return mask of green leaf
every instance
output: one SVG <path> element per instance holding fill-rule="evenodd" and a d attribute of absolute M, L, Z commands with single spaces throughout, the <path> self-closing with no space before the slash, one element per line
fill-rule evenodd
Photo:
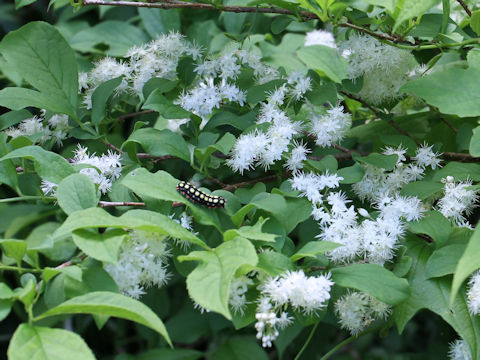
<path fill-rule="evenodd" d="M 340 181 L 340 183 L 345 184 L 351 184 L 356 183 L 362 180 L 364 175 L 365 171 L 363 167 L 357 163 L 356 162 L 353 166 L 342 168 L 337 171 L 337 175 L 342 177 L 344 179 Z"/>
<path fill-rule="evenodd" d="M 0 321 L 2 321 L 10 314 L 13 303 L 13 301 L 7 300 L 1 300 L 0 298 Z"/>
<path fill-rule="evenodd" d="M 7 353 L 9 360 L 23 360 L 27 359 L 42 360 L 60 360 L 64 359 L 79 360 L 95 360 L 95 356 L 79 335 L 67 330 L 54 328 L 49 328 L 29 325 L 24 323 L 19 326 L 13 335 L 9 345 Z"/>
<path fill-rule="evenodd" d="M 448 323 L 453 327 L 460 337 L 466 340 L 472 350 L 472 353 L 477 359 L 480 355 L 479 347 L 477 345 L 480 341 L 480 322 L 478 317 L 471 317 L 464 296 L 455 296 L 451 307 L 449 303 L 450 291 L 450 279 L 447 277 L 432 279 L 427 279 L 426 270 L 426 263 L 431 254 L 431 248 L 426 244 L 415 239 L 407 240 L 407 250 L 406 255 L 413 259 L 411 268 L 407 278 L 410 285 L 411 293 L 409 298 L 395 308 L 394 314 L 394 318 L 400 334 L 409 320 L 421 309 L 425 308 L 438 314 Z"/>
<path fill-rule="evenodd" d="M 470 18 L 470 26 L 477 34 L 478 36 L 480 33 L 480 10 L 475 10 L 477 11 L 473 11 Z"/>
<path fill-rule="evenodd" d="M 41 178 L 58 184 L 67 176 L 75 173 L 73 167 L 61 156 L 55 153 L 45 150 L 39 146 L 27 146 L 12 151 L 0 159 L 0 161 L 17 158 L 25 157 L 34 160 L 36 170 Z"/>
<path fill-rule="evenodd" d="M 297 51 L 297 56 L 310 68 L 315 70 L 321 74 L 326 76 L 336 83 L 341 83 L 341 81 L 347 77 L 347 61 L 341 56 L 340 56 L 337 50 L 327 46 L 321 45 L 316 45 L 312 46 L 304 47 Z"/>
<path fill-rule="evenodd" d="M 170 339 L 164 325 L 160 319 L 149 307 L 138 301 L 126 296 L 111 292 L 97 291 L 70 299 L 63 303 L 47 311 L 36 317 L 37 321 L 51 316 L 69 314 L 96 314 L 117 317 L 133 321 L 146 326 L 156 331 L 172 346 Z"/>
<path fill-rule="evenodd" d="M 443 191 L 444 186 L 441 182 L 427 181 L 416 181 L 408 184 L 403 187 L 400 193 L 403 196 L 413 196 L 417 197 L 422 200 L 424 200 L 438 193 Z"/>
<path fill-rule="evenodd" d="M 262 231 L 262 227 L 268 220 L 268 218 L 264 220 L 261 216 L 260 218 L 254 226 L 243 226 L 238 229 L 232 229 L 227 231 L 223 234 L 224 238 L 224 241 L 228 241 L 238 236 L 240 236 L 252 240 L 270 242 L 275 242 L 275 238 L 279 235 L 263 232 Z"/>
<path fill-rule="evenodd" d="M 15 10 L 17 10 L 21 8 L 29 5 L 37 1 L 35 0 L 15 0 Z"/>
<path fill-rule="evenodd" d="M 0 116 L 0 130 L 4 130 L 19 123 L 24 120 L 32 117 L 32 114 L 28 111 L 24 109 L 16 111 L 10 111 Z"/>
<path fill-rule="evenodd" d="M 188 145 L 182 136 L 169 130 L 159 130 L 151 128 L 143 128 L 133 132 L 125 142 L 123 146 L 127 146 L 131 143 L 139 143 L 147 153 L 156 156 L 172 155 L 176 156 L 190 163 L 190 153 L 188 147 Z"/>
<path fill-rule="evenodd" d="M 436 171 L 433 177 L 433 181 L 440 181 L 448 176 L 452 176 L 456 181 L 469 179 L 473 181 L 480 181 L 480 164 L 470 163 L 450 162 L 442 168 Z"/>
<path fill-rule="evenodd" d="M 263 84 L 249 87 L 247 91 L 247 102 L 250 104 L 256 104 L 263 101 L 267 98 L 269 93 L 281 87 L 285 82 L 284 80 L 276 79 Z"/>
<path fill-rule="evenodd" d="M 311 241 L 306 244 L 298 251 L 293 255 L 289 258 L 293 261 L 297 261 L 300 259 L 307 257 L 315 258 L 319 255 L 323 254 L 326 252 L 333 250 L 338 247 L 343 245 L 340 244 L 326 241 Z"/>
<path fill-rule="evenodd" d="M 480 256 L 478 256 L 480 253 L 480 232 L 478 227 L 474 232 L 468 243 L 464 253 L 458 262 L 454 275 L 451 288 L 450 303 L 454 303 L 453 302 L 458 292 L 460 287 L 466 278 L 472 274 L 476 270 L 480 268 Z"/>
<path fill-rule="evenodd" d="M 480 75 L 480 69 L 474 68 L 462 69 L 452 68 L 443 71 L 435 72 L 431 74 L 409 82 L 403 86 L 400 90 L 423 98 L 429 104 L 438 107 L 441 112 L 447 114 L 453 114 L 461 117 L 476 116 L 480 116 L 480 83 L 476 80 Z"/>
<path fill-rule="evenodd" d="M 27 89 L 9 88 L 0 91 L 0 105 L 17 110 L 23 107 L 32 106 L 66 114 L 74 118 L 76 117 L 76 110 L 78 87 L 77 63 L 74 52 L 55 27 L 43 22 L 31 22 L 19 29 L 8 33 L 0 44 L 0 52 L 10 65 L 14 66 L 16 71 L 30 84 L 39 91 Z"/>
<path fill-rule="evenodd" d="M 87 175 L 81 174 L 72 174 L 62 180 L 58 186 L 56 193 L 58 203 L 65 213 L 70 214 L 75 211 L 97 206 L 98 200 L 96 193 L 95 186 L 92 181 Z"/>
<path fill-rule="evenodd" d="M 332 269 L 332 278 L 335 283 L 343 287 L 353 288 L 365 292 L 390 305 L 397 305 L 409 297 L 409 287 L 406 280 L 398 277 L 380 265 L 372 264 L 355 264 L 351 265 Z"/>
<path fill-rule="evenodd" d="M 368 4 L 381 6 L 386 8 L 388 10 L 393 13 L 393 12 L 395 9 L 395 0 L 365 0 Z"/>
<path fill-rule="evenodd" d="M 173 119 L 190 118 L 191 113 L 187 111 L 178 105 L 173 104 L 173 102 L 162 95 L 162 89 L 157 89 L 152 92 L 143 105 L 142 109 L 147 109 L 155 111 L 160 113 L 164 118 L 169 119 Z"/>
<path fill-rule="evenodd" d="M 354 154 L 353 159 L 358 162 L 365 164 L 371 165 L 376 167 L 385 169 L 389 171 L 393 170 L 398 160 L 398 155 L 385 155 L 376 153 L 372 153 L 367 156 L 362 157 Z"/>
<path fill-rule="evenodd" d="M 450 274 L 454 273 L 459 260 L 463 254 L 465 250 L 466 246 L 465 244 L 452 244 L 441 248 L 433 252 L 426 263 L 425 274 L 427 278 L 441 277 Z"/>
<path fill-rule="evenodd" d="M 269 358 L 266 353 L 263 349 L 257 342 L 253 340 L 239 339 L 232 339 L 222 344 L 214 353 L 214 358 L 218 360 L 241 360 L 245 359 L 254 360 L 268 360 Z"/>
<path fill-rule="evenodd" d="M 404 0 L 401 4 L 400 11 L 396 19 L 395 26 L 394 24 L 393 33 L 397 30 L 398 26 L 402 24 L 405 21 L 417 16 L 421 15 L 438 3 L 441 0 L 424 0 L 420 1 L 414 0 Z"/>
<path fill-rule="evenodd" d="M 105 117 L 106 113 L 106 108 L 108 99 L 112 95 L 116 88 L 120 85 L 122 81 L 122 77 L 116 77 L 118 78 L 111 79 L 99 85 L 94 91 L 91 97 L 92 105 L 92 115 L 91 113 L 92 123 L 97 127 Z"/>
<path fill-rule="evenodd" d="M 116 263 L 117 261 L 119 249 L 127 235 L 123 230 L 117 229 L 112 230 L 101 233 L 81 229 L 73 232 L 72 234 L 75 245 L 90 257 L 103 262 Z"/>
<path fill-rule="evenodd" d="M 3 300 L 12 298 L 14 295 L 14 293 L 4 282 L 0 283 L 0 299 Z"/>
<path fill-rule="evenodd" d="M 475 157 L 479 157 L 480 155 L 480 126 L 479 126 L 473 129 L 473 136 L 471 137 L 469 149 L 470 154 Z M 478 12 L 480 18 L 480 9 Z"/>
<path fill-rule="evenodd" d="M 93 27 L 87 27 L 86 29 L 76 33 L 70 41 L 72 48 L 81 52 L 102 53 L 99 49 L 98 44 L 107 45 L 106 54 L 111 56 L 120 57 L 124 56 L 131 47 L 141 45 L 147 42 L 148 38 L 144 32 L 137 27 L 130 24 L 124 21 L 104 21 Z"/>
<path fill-rule="evenodd" d="M 22 240 L 10 239 L 0 239 L 0 245 L 4 252 L 6 256 L 7 256 L 16 260 L 18 264 L 20 264 L 24 255 L 25 255 L 27 246 L 26 241 Z"/>
<path fill-rule="evenodd" d="M 171 31 L 180 31 L 180 17 L 178 9 L 173 9 L 145 8 L 138 8 L 139 15 L 148 34 L 154 39 L 158 38 L 161 34 L 167 34 Z"/>
<path fill-rule="evenodd" d="M 273 251 L 266 251 L 258 254 L 258 263 L 255 269 L 261 270 L 272 277 L 278 276 L 288 270 L 292 270 L 292 271 L 296 269 L 293 262 L 288 257 L 281 253 Z"/>
<path fill-rule="evenodd" d="M 147 231 L 155 232 L 188 241 L 204 248 L 209 248 L 206 244 L 196 236 L 184 228 L 178 223 L 169 217 L 159 213 L 145 210 L 132 210 L 128 211 L 118 218 L 111 215 L 104 210 L 99 208 L 90 208 L 71 213 L 61 227 L 57 229 L 53 235 L 54 240 L 68 235 L 74 231 L 79 229 L 92 228 L 100 228 L 104 227 L 137 229 Z"/>
<path fill-rule="evenodd" d="M 236 272 L 241 266 L 245 265 L 256 266 L 258 259 L 254 246 L 248 240 L 238 237 L 230 241 L 223 243 L 212 251 L 195 251 L 178 258 L 181 261 L 190 261 L 194 260 L 200 262 L 198 266 L 187 276 L 187 286 L 189 294 L 197 303 L 206 309 L 220 313 L 228 319 L 231 319 L 228 303 L 230 284 Z"/>
<path fill-rule="evenodd" d="M 440 212 L 436 211 L 429 211 L 420 219 L 414 222 L 409 222 L 409 229 L 413 232 L 419 234 L 426 234 L 433 238 L 435 242 L 436 247 L 440 247 L 447 242 L 451 232 L 451 226 L 450 221 L 443 216 Z"/>

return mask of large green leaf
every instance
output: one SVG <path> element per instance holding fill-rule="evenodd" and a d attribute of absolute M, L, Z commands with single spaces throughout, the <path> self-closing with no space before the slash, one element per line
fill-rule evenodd
<path fill-rule="evenodd" d="M 352 288 L 365 292 L 390 305 L 395 305 L 400 303 L 409 297 L 409 288 L 406 280 L 398 277 L 380 265 L 372 264 L 355 264 L 351 265 L 332 269 L 332 280 L 338 285 L 345 287 Z"/>
<path fill-rule="evenodd" d="M 222 244 L 212 251 L 196 251 L 192 252 L 187 255 L 178 257 L 180 261 L 200 261 L 199 265 L 187 276 L 187 286 L 190 296 L 200 305 L 206 309 L 217 312 L 223 315 L 228 319 L 231 319 L 228 303 L 230 284 L 237 270 L 243 265 L 249 265 L 253 267 L 257 264 L 258 258 L 254 246 L 247 240 L 238 236 L 237 238 Z"/>
<path fill-rule="evenodd" d="M 34 326 L 24 323 L 19 326 L 13 335 L 8 348 L 8 360 L 24 360 L 28 359 L 35 360 L 62 360 L 66 359 L 77 360 L 95 360 L 95 356 L 79 335 L 67 330 L 61 329 Z"/>
<path fill-rule="evenodd" d="M 137 8 L 141 19 L 148 34 L 154 39 L 160 35 L 169 33 L 171 31 L 180 31 L 180 18 L 178 9 L 170 9 L 170 10 L 154 8 Z"/>
<path fill-rule="evenodd" d="M 451 225 L 449 220 L 445 218 L 442 214 L 437 211 L 429 211 L 420 219 L 414 222 L 409 222 L 409 228 L 412 232 L 420 234 L 426 234 L 433 238 L 435 242 L 436 247 L 442 246 L 448 239 L 450 235 L 451 229 Z"/>
<path fill-rule="evenodd" d="M 460 287 L 465 279 L 476 270 L 480 268 L 480 232 L 477 227 L 473 235 L 470 239 L 466 248 L 462 256 L 458 262 L 454 275 L 451 292 L 450 302 L 453 302 L 455 298 Z"/>
<path fill-rule="evenodd" d="M 316 45 L 312 46 L 304 47 L 297 51 L 297 55 L 308 67 L 325 75 L 333 81 L 337 83 L 341 83 L 341 81 L 347 77 L 347 62 L 343 57 L 339 55 L 337 50 L 323 45 Z"/>
<path fill-rule="evenodd" d="M 146 326 L 156 331 L 163 336 L 168 343 L 172 345 L 167 332 L 163 323 L 152 310 L 141 302 L 117 293 L 101 291 L 98 291 L 79 296 L 68 300 L 36 317 L 37 321 L 51 316 L 69 314 L 96 314 L 117 317 L 133 321 Z"/>
<path fill-rule="evenodd" d="M 93 27 L 89 27 L 84 30 L 77 33 L 70 41 L 71 46 L 76 50 L 83 52 L 102 53 L 97 45 L 101 44 L 109 46 L 105 53 L 112 56 L 124 56 L 131 47 L 140 45 L 147 42 L 148 38 L 144 32 L 138 28 L 124 21 L 104 21 Z"/>
<path fill-rule="evenodd" d="M 91 97 L 92 105 L 92 113 L 91 118 L 94 125 L 98 126 L 105 117 L 106 111 L 107 102 L 109 98 L 113 93 L 116 88 L 120 85 L 122 81 L 122 77 L 116 77 L 118 78 L 111 79 L 99 85 L 94 91 Z"/>
<path fill-rule="evenodd" d="M 454 273 L 457 266 L 459 260 L 463 254 L 465 250 L 466 246 L 465 244 L 451 244 L 443 247 L 433 252 L 429 258 L 426 264 L 425 275 L 426 273 L 427 278 L 439 277 Z"/>
<path fill-rule="evenodd" d="M 95 187 L 92 181 L 87 175 L 81 174 L 72 174 L 61 181 L 57 189 L 56 196 L 60 206 L 68 215 L 75 211 L 97 206 L 98 200 Z"/>
<path fill-rule="evenodd" d="M 480 318 L 470 315 L 464 296 L 455 296 L 451 306 L 449 301 L 450 295 L 450 279 L 447 277 L 432 279 L 427 279 L 426 264 L 432 251 L 428 244 L 419 242 L 415 239 L 412 239 L 407 242 L 408 249 L 406 255 L 410 256 L 413 260 L 411 268 L 408 276 L 408 280 L 411 290 L 411 295 L 407 300 L 397 306 L 394 311 L 394 318 L 400 333 L 402 331 L 409 320 L 420 310 L 424 308 L 434 312 L 439 315 L 456 330 L 460 337 L 467 341 L 475 358 L 479 358 L 480 354 L 480 347 L 476 344 L 480 344 Z"/>
<path fill-rule="evenodd" d="M 99 233 L 95 231 L 90 231 L 83 229 L 75 230 L 72 235 L 75 245 L 90 257 L 98 260 L 104 262 L 117 263 L 118 251 L 122 243 L 127 236 L 127 234 L 122 230 L 118 229 L 108 230 L 103 233 Z"/>
<path fill-rule="evenodd" d="M 29 106 L 34 106 L 40 108 L 46 108 L 50 111 L 64 113 L 76 118 L 76 111 L 78 84 L 77 64 L 74 52 L 65 40 L 55 28 L 47 23 L 41 22 L 31 22 L 18 30 L 8 33 L 0 44 L 0 52 L 10 65 L 14 66 L 15 70 L 30 84 L 39 91 L 16 88 L 8 88 L 0 91 L 0 105 L 14 109 L 18 109 Z"/>
<path fill-rule="evenodd" d="M 443 113 L 457 115 L 461 117 L 476 116 L 480 116 L 480 84 L 477 80 L 480 76 L 480 69 L 474 68 L 463 69 L 451 68 L 444 71 L 440 71 L 412 81 L 404 85 L 400 90 L 401 91 L 416 95 L 424 99 L 427 103 L 437 107 Z M 417 4 L 422 2 L 415 1 Z"/>
<path fill-rule="evenodd" d="M 123 146 L 127 146 L 132 143 L 140 144 L 147 153 L 156 156 L 172 155 L 176 156 L 190 163 L 190 154 L 187 143 L 182 136 L 169 130 L 159 130 L 151 128 L 143 128 L 133 132 L 125 142 Z"/>
<path fill-rule="evenodd" d="M 108 227 L 124 229 L 125 228 L 142 230 L 154 232 L 185 240 L 205 248 L 209 248 L 206 244 L 196 236 L 184 228 L 178 223 L 169 217 L 159 213 L 145 210 L 130 210 L 119 217 L 115 217 L 111 215 L 104 210 L 99 208 L 89 208 L 89 209 L 72 212 L 65 222 L 57 229 L 53 235 L 54 240 L 68 235 L 74 231 L 79 229 Z"/>
<path fill-rule="evenodd" d="M 14 150 L 1 158 L 0 161 L 17 158 L 25 157 L 34 160 L 36 170 L 41 178 L 58 184 L 66 177 L 76 172 L 74 171 L 72 166 L 61 156 L 55 153 L 45 150 L 41 147 L 37 146 L 27 146 L 25 147 Z"/>

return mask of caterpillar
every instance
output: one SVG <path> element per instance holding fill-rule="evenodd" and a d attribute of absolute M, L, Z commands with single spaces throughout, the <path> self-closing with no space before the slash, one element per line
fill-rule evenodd
<path fill-rule="evenodd" d="M 187 182 L 182 181 L 176 185 L 176 190 L 192 202 L 211 208 L 223 208 L 225 205 L 225 199 L 220 196 L 210 195 L 200 190 L 191 184 Z"/>

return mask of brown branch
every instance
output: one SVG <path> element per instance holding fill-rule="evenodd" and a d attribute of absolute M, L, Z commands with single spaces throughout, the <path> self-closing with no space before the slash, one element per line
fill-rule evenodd
<path fill-rule="evenodd" d="M 106 207 L 117 206 L 145 206 L 145 203 L 141 202 L 113 202 L 103 201 L 99 201 L 99 205 L 104 208 Z"/>
<path fill-rule="evenodd" d="M 108 141 L 103 140 L 102 141 L 106 146 L 115 151 L 121 154 L 126 153 L 123 151 L 119 148 L 112 144 L 107 142 Z"/>
<path fill-rule="evenodd" d="M 141 115 L 148 114 L 155 112 L 154 110 L 142 110 L 144 111 L 140 111 L 132 113 L 127 114 L 117 117 L 117 122 L 120 122 L 126 119 L 134 117 Z M 85 2 L 84 0 L 84 4 L 85 6 Z"/>
<path fill-rule="evenodd" d="M 282 8 L 274 7 L 259 7 L 237 6 L 223 6 L 225 5 L 214 6 L 210 4 L 201 3 L 179 2 L 160 2 L 163 0 L 151 0 L 148 2 L 122 1 L 88 0 L 82 0 L 83 5 L 121 6 L 134 7 L 159 8 L 163 9 L 188 8 L 203 10 L 213 10 L 238 13 L 266 13 L 299 16 L 305 21 L 319 19 L 316 14 L 306 11 L 300 11 L 297 13 Z M 386 34 L 378 33 L 349 22 L 345 22 L 337 25 L 341 27 L 347 27 L 369 35 L 381 40 L 387 40 L 396 43 L 403 42 L 411 44 L 410 42 L 400 36 L 393 36 Z M 124 119 L 123 115 L 121 118 Z"/>
<path fill-rule="evenodd" d="M 464 2 L 463 0 L 457 0 L 457 1 L 463 8 L 470 18 L 472 15 L 472 14 L 468 7 Z"/>
<path fill-rule="evenodd" d="M 57 270 L 73 265 L 75 263 L 77 263 L 77 261 L 81 261 L 88 257 L 87 256 L 86 254 L 82 254 L 79 256 L 79 260 L 69 260 L 61 264 L 54 268 Z"/>
<path fill-rule="evenodd" d="M 359 97 L 348 93 L 344 91 L 340 91 L 340 93 L 351 99 L 361 103 L 363 106 L 371 110 L 375 115 L 375 116 L 379 117 L 379 113 L 380 111 L 369 104 L 366 101 Z"/>
<path fill-rule="evenodd" d="M 242 182 L 236 184 L 228 185 L 227 185 L 221 189 L 227 191 L 231 191 L 241 187 L 245 187 L 251 185 L 253 185 L 260 182 L 268 182 L 278 180 L 276 179 L 285 177 L 291 173 L 286 171 L 280 175 L 276 174 L 260 178 L 258 178 Z"/>
<path fill-rule="evenodd" d="M 440 120 L 446 124 L 449 128 L 457 134 L 458 132 L 458 131 L 452 124 L 442 117 L 440 117 Z"/>
<path fill-rule="evenodd" d="M 471 163 L 480 162 L 480 157 L 474 157 L 467 153 L 444 152 L 441 156 L 444 160 L 454 161 Z"/>

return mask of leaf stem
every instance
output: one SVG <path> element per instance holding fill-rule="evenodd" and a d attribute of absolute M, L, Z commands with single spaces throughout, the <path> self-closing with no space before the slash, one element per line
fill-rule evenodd
<path fill-rule="evenodd" d="M 333 348 L 320 358 L 320 360 L 326 360 L 330 358 L 333 354 L 342 348 L 346 345 L 362 336 L 363 336 L 369 333 L 378 331 L 379 330 L 385 326 L 385 324 L 383 324 L 366 330 L 357 335 L 353 335 L 347 338 L 346 339 L 335 346 Z"/>
<path fill-rule="evenodd" d="M 16 202 L 20 201 L 35 200 L 56 200 L 56 198 L 55 197 L 37 196 L 19 196 L 21 197 L 17 197 L 2 199 L 0 199 L 0 203 Z"/>
<path fill-rule="evenodd" d="M 313 327 L 307 339 L 302 347 L 294 359 L 295 360 L 299 360 L 301 356 L 305 350 L 308 346 L 320 322 L 317 322 Z"/>
<path fill-rule="evenodd" d="M 16 271 L 20 273 L 25 272 L 40 273 L 44 270 L 36 269 L 28 269 L 16 266 L 12 266 L 1 264 L 0 265 L 0 270 L 3 270 Z"/>

